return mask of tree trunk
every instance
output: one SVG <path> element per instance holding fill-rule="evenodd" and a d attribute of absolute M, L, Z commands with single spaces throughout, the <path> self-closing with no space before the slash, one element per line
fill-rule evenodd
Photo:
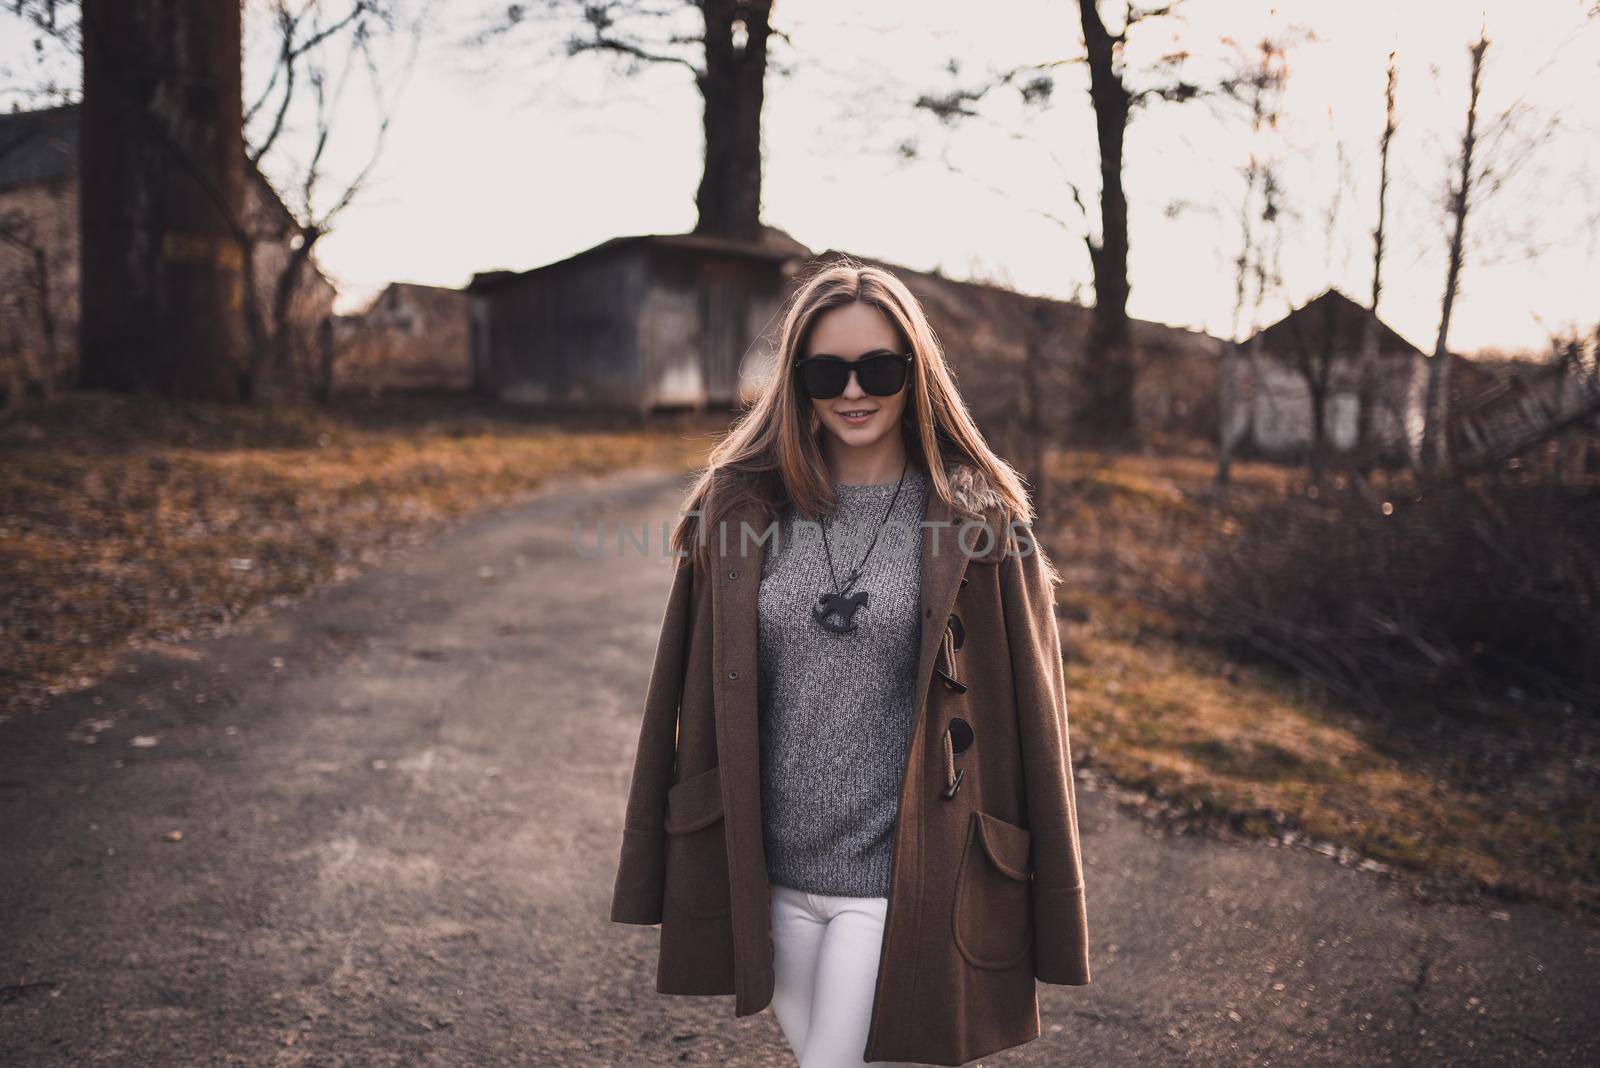
<path fill-rule="evenodd" d="M 82 22 L 84 72 L 80 154 L 81 297 L 79 383 L 82 387 L 199 398 L 238 398 L 245 341 L 239 311 L 243 296 L 242 253 L 229 219 L 238 217 L 243 191 L 240 6 L 236 3 L 193 3 L 188 0 L 84 0 Z"/>
<path fill-rule="evenodd" d="M 1327 391 L 1325 387 L 1319 389 L 1317 383 L 1312 383 L 1310 391 L 1311 415 L 1311 439 L 1309 459 L 1309 468 L 1310 480 L 1313 485 L 1321 485 L 1326 464 L 1326 415 Z"/>
<path fill-rule="evenodd" d="M 1423 448 L 1423 466 L 1431 473 L 1441 473 L 1449 466 L 1449 358 L 1447 336 L 1462 271 L 1465 222 L 1468 214 L 1475 138 L 1476 112 L 1480 92 L 1483 58 L 1489 41 L 1481 37 L 1471 48 L 1472 59 L 1469 104 L 1460 160 L 1460 170 L 1456 187 L 1452 191 L 1452 231 L 1440 323 L 1433 354 L 1429 362 Z"/>
<path fill-rule="evenodd" d="M 298 326 L 294 319 L 294 302 L 303 280 L 313 247 L 322 234 L 313 228 L 300 231 L 301 242 L 291 252 L 275 283 L 272 307 L 272 365 L 269 376 L 279 394 L 297 394 L 304 389 L 310 369 L 296 365 L 294 355 Z"/>
<path fill-rule="evenodd" d="M 1359 376 L 1359 400 L 1356 456 L 1358 470 L 1364 473 L 1373 458 L 1375 426 L 1374 409 L 1378 396 L 1377 382 L 1380 359 L 1380 336 L 1378 312 L 1382 290 L 1382 269 L 1384 246 L 1389 151 L 1395 128 L 1395 90 L 1396 74 L 1393 51 L 1389 56 L 1386 93 L 1386 121 L 1380 144 L 1380 166 L 1377 221 L 1374 231 L 1373 281 L 1371 299 L 1371 316 L 1365 321 Z"/>
<path fill-rule="evenodd" d="M 703 176 L 697 195 L 698 220 L 694 232 L 737 240 L 753 241 L 759 238 L 762 176 L 761 127 L 771 0 L 706 0 L 701 5 L 705 21 L 704 49 L 706 70 L 698 80 L 704 103 L 705 156 Z"/>
<path fill-rule="evenodd" d="M 37 379 L 41 397 L 47 399 L 55 395 L 62 382 L 62 362 L 58 340 L 57 322 L 52 303 L 54 296 L 48 255 L 43 247 L 36 244 L 32 250 L 32 281 L 38 298 L 37 314 L 40 328 L 42 365 L 38 370 Z"/>
<path fill-rule="evenodd" d="M 315 399 L 322 404 L 328 404 L 332 399 L 335 356 L 334 318 L 330 315 L 319 320 L 316 338 L 316 351 L 318 362 L 315 389 Z"/>
<path fill-rule="evenodd" d="M 1131 96 L 1114 67 L 1114 41 L 1098 14 L 1096 0 L 1078 0 L 1091 78 L 1090 91 L 1095 114 L 1101 177 L 1101 235 L 1098 244 L 1091 237 L 1088 242 L 1095 289 L 1095 306 L 1086 362 L 1085 403 L 1079 411 L 1079 429 L 1087 439 L 1108 445 L 1125 444 L 1134 432 L 1134 360 L 1127 309 L 1130 291 L 1128 275 L 1128 212 L 1122 177 L 1124 145 Z"/>
<path fill-rule="evenodd" d="M 1049 521 L 1048 514 L 1052 503 L 1048 469 L 1052 433 L 1046 416 L 1050 407 L 1046 398 L 1045 370 L 1052 354 L 1049 342 L 1052 326 L 1047 307 L 1043 302 L 1032 302 L 1027 317 L 1027 333 L 1022 384 L 1026 395 L 1021 401 L 1025 439 L 1021 453 L 1025 469 L 1024 474 L 1031 486 L 1036 519 L 1042 525 Z"/>
<path fill-rule="evenodd" d="M 271 332 L 262 305 L 256 268 L 256 254 L 259 238 L 246 227 L 241 241 L 243 297 L 240 313 L 245 349 L 241 359 L 242 367 L 240 378 L 241 399 L 256 399 L 258 385 L 271 348 Z"/>

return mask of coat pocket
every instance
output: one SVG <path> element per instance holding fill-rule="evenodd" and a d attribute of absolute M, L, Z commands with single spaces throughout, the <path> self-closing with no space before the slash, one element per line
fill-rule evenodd
<path fill-rule="evenodd" d="M 665 878 L 666 896 L 676 908 L 692 917 L 705 918 L 724 916 L 731 912 L 731 898 L 719 766 L 704 771 L 669 787 L 663 826 L 666 833 Z"/>
<path fill-rule="evenodd" d="M 958 950 L 968 962 L 979 968 L 999 970 L 1016 966 L 1028 956 L 1033 944 L 1031 905 L 1031 831 L 984 812 L 973 810 L 959 864 L 953 913 L 953 934 Z"/>

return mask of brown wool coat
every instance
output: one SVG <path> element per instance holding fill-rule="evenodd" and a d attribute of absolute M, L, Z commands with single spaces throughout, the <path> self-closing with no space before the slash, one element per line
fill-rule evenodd
<path fill-rule="evenodd" d="M 1035 981 L 1077 986 L 1090 982 L 1084 890 L 1052 569 L 1026 533 L 1008 549 L 999 537 L 990 550 L 980 528 L 968 528 L 966 552 L 955 540 L 962 523 L 977 515 L 999 536 L 1008 529 L 991 486 L 975 467 L 953 460 L 945 465 L 963 514 L 953 512 L 929 489 L 925 521 L 923 545 L 917 717 L 900 794 L 886 922 L 864 1059 L 955 1065 L 1037 1038 L 1041 1029 Z M 661 925 L 656 991 L 668 994 L 735 995 L 735 1016 L 755 1015 L 770 1003 L 774 988 L 774 953 L 760 801 L 757 701 L 757 596 L 768 518 L 741 504 L 723 524 L 705 528 L 713 550 L 709 575 L 683 558 L 677 562 L 644 707 L 609 918 L 620 923 Z M 954 792 L 946 797 L 953 772 L 961 774 Z M 754 536 L 740 539 L 742 520 Z"/>

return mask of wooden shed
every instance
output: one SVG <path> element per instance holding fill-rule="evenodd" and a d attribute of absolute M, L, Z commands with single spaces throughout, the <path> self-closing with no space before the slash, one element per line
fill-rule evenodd
<path fill-rule="evenodd" d="M 488 394 L 518 402 L 647 413 L 656 409 L 737 406 L 743 381 L 759 364 L 758 339 L 778 325 L 776 319 L 789 280 L 811 252 L 782 231 L 768 226 L 760 242 L 747 243 L 693 234 L 638 235 L 614 238 L 562 260 L 522 272 L 497 271 L 477 274 L 466 289 L 473 299 L 469 344 L 475 382 Z"/>
<path fill-rule="evenodd" d="M 1360 412 L 1361 355 L 1365 328 L 1375 317 L 1371 311 L 1332 287 L 1243 343 L 1239 369 L 1240 403 L 1228 430 L 1235 443 L 1258 455 L 1276 458 L 1298 458 L 1310 448 L 1313 438 L 1314 395 L 1320 396 L 1324 442 L 1335 451 L 1346 452 L 1356 445 Z M 1392 460 L 1415 459 L 1420 450 L 1429 357 L 1378 319 L 1378 353 L 1372 416 L 1378 450 Z"/>

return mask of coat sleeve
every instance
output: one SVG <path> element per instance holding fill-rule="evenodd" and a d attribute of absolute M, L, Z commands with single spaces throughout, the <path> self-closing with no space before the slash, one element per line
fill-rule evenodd
<path fill-rule="evenodd" d="M 645 700 L 627 804 L 622 843 L 609 917 L 614 922 L 653 925 L 661 922 L 664 881 L 664 824 L 666 799 L 676 760 L 680 700 L 684 682 L 689 629 L 693 623 L 692 599 L 694 567 L 687 558 L 678 558 Z"/>
<path fill-rule="evenodd" d="M 1061 646 L 1055 612 L 1056 571 L 1036 539 L 1027 551 L 1006 554 L 1001 565 L 1003 611 L 1014 682 L 1028 815 L 1034 853 L 1033 902 L 1036 977 L 1042 982 L 1081 986 L 1090 982 L 1085 901 Z"/>

